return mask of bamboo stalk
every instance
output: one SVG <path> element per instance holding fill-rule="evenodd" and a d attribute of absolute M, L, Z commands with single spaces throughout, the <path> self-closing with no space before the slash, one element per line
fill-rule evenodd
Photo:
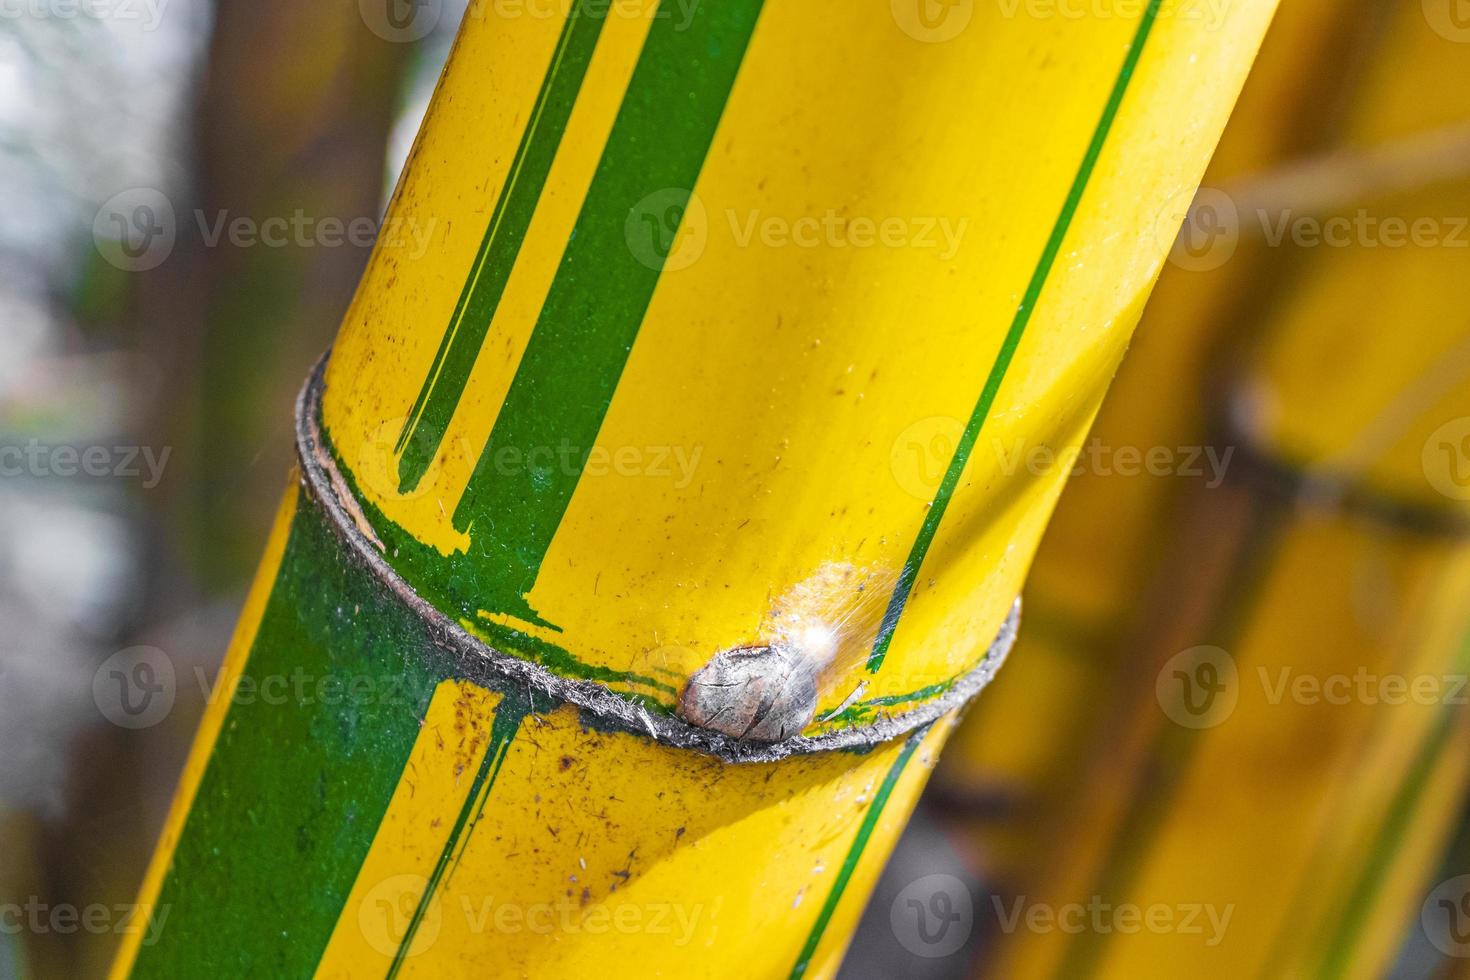
<path fill-rule="evenodd" d="M 170 914 L 159 943 L 125 950 L 118 975 L 269 971 L 296 974 L 832 976 L 869 888 L 961 707 L 996 671 L 1014 635 L 1017 592 L 1061 481 L 1007 469 L 996 448 L 1012 440 L 1068 446 L 1082 438 L 1168 245 L 1154 229 L 1164 203 L 1195 185 L 1274 6 L 1266 0 L 1232 4 L 1218 24 L 1142 10 L 1075 21 L 976 7 L 925 21 L 902 6 L 742 0 L 714 6 L 571 7 L 567 16 L 489 21 L 472 8 L 390 211 L 388 226 L 432 234 L 424 256 L 381 240 L 328 362 L 297 410 L 303 489 L 289 493 L 227 663 L 229 698 L 207 716 L 144 892 L 144 905 Z M 261 703 L 270 680 L 295 673 L 342 681 L 346 694 Z"/>

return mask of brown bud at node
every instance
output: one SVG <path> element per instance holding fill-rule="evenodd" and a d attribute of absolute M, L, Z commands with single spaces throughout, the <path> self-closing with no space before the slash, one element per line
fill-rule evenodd
<path fill-rule="evenodd" d="M 814 672 L 796 657 L 769 646 L 738 647 L 719 653 L 692 676 L 680 700 L 679 715 L 690 724 L 716 731 L 737 739 L 766 743 L 777 742 L 799 733 L 813 718 L 817 699 Z"/>

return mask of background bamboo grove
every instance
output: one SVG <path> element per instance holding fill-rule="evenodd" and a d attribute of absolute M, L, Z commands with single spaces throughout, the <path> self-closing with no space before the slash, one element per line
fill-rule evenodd
<path fill-rule="evenodd" d="M 42 1 L 0 11 L 0 144 L 10 177 L 0 243 L 8 365 L 0 368 L 0 977 L 246 976 L 1459 977 L 1470 962 L 1470 320 L 1470 21 L 1454 2 L 792 2 L 262 3 L 120 0 L 73 10 Z"/>

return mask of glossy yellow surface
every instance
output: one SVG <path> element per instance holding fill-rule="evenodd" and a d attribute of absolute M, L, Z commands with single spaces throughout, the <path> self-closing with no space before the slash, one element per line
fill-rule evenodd
<path fill-rule="evenodd" d="M 886 6 L 821 2 L 766 3 L 694 193 L 704 220 L 688 219 L 678 260 L 665 269 L 597 441 L 602 448 L 680 453 L 694 465 L 657 474 L 584 473 L 528 599 L 560 632 L 512 619 L 506 624 L 559 644 L 588 665 L 684 678 L 720 649 L 757 640 L 775 599 L 839 561 L 895 579 L 1076 172 L 1136 25 L 1136 16 L 1040 17 L 977 4 L 965 29 L 940 44 Z M 1059 469 L 1036 476 L 1016 465 L 1013 451 L 1080 443 L 1173 236 L 1165 207 L 1195 186 L 1274 5 L 1253 0 L 1222 5 L 1218 21 L 1161 13 L 1010 372 L 923 569 L 883 671 L 868 679 L 867 698 L 906 694 L 948 680 L 974 665 L 1010 609 L 1063 478 Z M 467 545 L 449 521 L 517 365 L 647 23 L 636 18 L 610 19 L 529 236 L 439 456 L 418 488 L 400 496 L 393 478 L 393 442 L 431 360 L 483 230 L 485 191 L 500 182 L 556 25 L 468 23 L 392 207 L 398 220 L 434 228 L 433 247 L 421 258 L 379 247 L 328 367 L 324 424 L 365 496 L 391 520 L 446 554 Z M 863 677 L 872 634 L 847 635 L 820 708 L 841 702 Z M 910 237 L 896 246 L 855 247 L 843 230 L 859 219 L 902 221 Z M 837 237 L 773 245 L 766 230 L 837 215 Z M 839 27 L 843 43 L 812 45 Z"/>
<path fill-rule="evenodd" d="M 632 735 L 588 731 L 572 708 L 532 717 L 509 750 L 493 786 L 493 803 L 474 827 L 451 875 L 442 883 L 404 962 L 401 976 L 572 977 L 605 974 L 656 977 L 787 976 L 819 914 L 875 796 L 903 746 L 901 739 L 860 757 L 840 751 L 767 764 L 733 766 Z M 437 690 L 408 768 L 316 974 L 333 978 L 386 975 L 442 845 L 440 829 L 458 812 L 487 744 L 488 721 L 500 696 L 449 680 Z M 832 977 L 877 873 L 922 789 L 953 720 L 947 718 L 932 729 L 899 776 L 806 975 Z"/>

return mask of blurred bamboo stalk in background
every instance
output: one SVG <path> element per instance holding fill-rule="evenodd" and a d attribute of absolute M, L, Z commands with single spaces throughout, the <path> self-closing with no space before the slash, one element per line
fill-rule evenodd
<path fill-rule="evenodd" d="M 127 280 L 136 289 L 128 338 L 158 370 L 136 438 L 144 445 L 178 447 L 165 490 L 176 491 L 141 528 L 146 578 L 119 647 L 141 642 L 169 651 L 180 674 L 217 669 L 218 649 L 201 647 L 202 592 L 233 595 L 245 585 L 271 520 L 282 473 L 291 460 L 289 412 L 302 374 L 329 341 L 370 252 L 362 235 L 316 241 L 291 232 L 275 245 L 263 241 L 241 246 L 228 230 L 235 221 L 260 229 L 281 221 L 316 230 L 331 221 L 377 224 L 384 197 L 384 157 L 410 47 L 369 31 L 355 3 L 298 4 L 287 0 L 217 0 L 193 113 L 185 117 L 195 162 L 195 185 L 173 189 L 179 243 L 167 263 Z M 55 900 L 120 904 L 132 898 L 173 784 L 165 768 L 183 759 L 206 693 L 182 683 L 166 724 L 145 732 L 99 725 L 78 741 L 72 757 L 66 818 L 45 837 L 48 894 Z M 103 975 L 116 953 L 119 936 L 104 930 L 82 932 L 66 945 L 67 968 L 48 975 Z"/>
<path fill-rule="evenodd" d="M 227 661 L 224 694 L 207 713 L 141 901 L 170 918 L 156 945 L 129 942 L 118 975 L 316 974 L 831 976 L 876 874 L 961 707 L 996 671 L 1014 633 L 1016 595 L 1063 478 L 1008 469 L 999 445 L 1075 446 L 1083 437 L 1173 236 L 1166 205 L 1193 191 L 1274 7 L 1268 0 L 1229 3 L 1216 21 L 1176 17 L 1155 0 L 1131 16 L 1010 16 L 997 7 L 856 6 L 838 0 L 598 7 L 577 1 L 556 18 L 468 16 L 391 208 L 389 225 L 432 234 L 424 255 L 380 240 L 328 363 L 304 393 L 297 418 L 303 489 L 289 491 Z M 337 681 L 331 700 L 294 690 L 283 704 L 239 697 L 295 675 Z M 918 466 L 904 449 L 918 431 L 953 439 L 937 474 Z"/>
<path fill-rule="evenodd" d="M 38 820 L 33 815 L 22 810 L 0 807 L 0 853 L 5 859 L 0 862 L 0 909 L 4 910 L 4 921 L 0 925 L 0 977 L 4 980 L 24 980 L 31 976 L 63 976 L 62 963 L 54 935 L 42 930 L 30 929 L 26 916 L 41 894 L 39 869 L 35 857 L 39 852 Z"/>
<path fill-rule="evenodd" d="M 1165 476 L 1121 474 L 1079 458 L 1027 583 L 1027 624 L 1017 656 L 957 732 L 936 776 L 933 797 L 972 846 L 979 870 L 1004 891 L 1021 887 L 1051 848 L 1041 816 L 1056 809 L 1068 794 L 1116 687 L 1126 676 L 1129 642 L 1140 628 L 1140 597 L 1148 593 L 1168 546 L 1160 529 L 1178 521 L 1184 499 L 1198 485 L 1218 486 L 1232 461 L 1225 448 L 1208 445 L 1208 408 L 1214 371 L 1235 341 L 1233 320 L 1248 315 L 1263 303 L 1256 282 L 1275 273 L 1272 252 L 1255 240 L 1215 235 L 1215 218 L 1185 196 L 1170 209 L 1175 215 L 1191 210 L 1092 434 L 1091 443 L 1113 452 L 1131 448 L 1141 460 L 1156 447 L 1169 451 L 1171 467 Z M 1330 138 L 1355 74 L 1352 66 L 1372 44 L 1376 18 L 1346 17 L 1335 0 L 1299 0 L 1278 11 L 1208 171 L 1200 200 L 1206 208 L 1222 203 L 1210 187 L 1264 173 L 1281 161 L 1316 151 Z M 1039 691 L 1047 692 L 1049 710 L 1036 710 Z"/>
<path fill-rule="evenodd" d="M 1420 883 L 1420 888 L 1413 898 L 1420 900 L 1411 917 L 1411 927 L 1400 951 L 1392 973 L 1393 980 L 1463 980 L 1470 975 L 1470 936 L 1465 928 L 1470 921 L 1470 846 L 1470 807 L 1462 811 L 1454 839 L 1446 849 L 1433 874 Z"/>
<path fill-rule="evenodd" d="M 239 590 L 248 584 L 260 542 L 270 529 L 280 474 L 291 461 L 289 413 L 303 375 L 330 340 L 365 266 L 384 209 L 386 152 L 413 46 L 371 31 L 357 2 L 306 4 L 283 0 L 214 0 L 214 20 L 193 121 L 197 176 L 180 216 L 178 255 L 142 282 L 139 313 L 145 351 L 161 366 L 161 384 L 150 407 L 153 433 L 180 447 L 169 530 L 209 591 Z M 232 228 L 239 221 L 259 230 L 260 239 L 237 239 Z"/>
<path fill-rule="evenodd" d="M 1462 310 L 1464 216 L 1470 215 L 1470 183 L 1463 157 L 1394 168 L 1391 181 L 1330 180 L 1306 206 L 1322 208 L 1332 189 L 1359 187 L 1368 197 L 1333 201 L 1332 213 L 1270 212 L 1243 198 L 1215 198 L 1232 233 L 1268 220 L 1283 228 L 1351 229 L 1348 242 L 1319 236 L 1267 271 L 1264 302 L 1227 301 L 1227 315 L 1242 328 L 1224 387 L 1213 391 L 1213 445 L 1238 457 L 1220 488 L 1192 487 L 1167 539 L 1174 555 L 1125 643 L 1116 689 L 1040 767 L 1020 771 L 1054 807 L 1052 820 L 1007 856 L 1005 838 L 983 837 L 1015 879 L 1014 891 L 995 900 L 1027 907 L 1213 911 L 1220 920 L 1197 929 L 1085 925 L 1077 932 L 1012 925 L 993 966 L 999 976 L 1129 977 L 1178 968 L 1225 976 L 1379 976 L 1386 969 L 1465 795 L 1470 726 L 1454 685 L 1465 677 L 1470 579 L 1465 439 L 1470 433 L 1470 329 Z M 1440 148 L 1470 120 L 1462 79 L 1470 57 L 1416 8 L 1396 10 L 1353 87 L 1335 142 L 1337 160 L 1405 159 L 1404 146 Z M 1074 676 L 1089 667 L 1085 653 L 1060 673 L 1058 689 L 1092 692 Z M 1081 508 L 1103 499 L 1093 492 L 1077 498 Z"/>

